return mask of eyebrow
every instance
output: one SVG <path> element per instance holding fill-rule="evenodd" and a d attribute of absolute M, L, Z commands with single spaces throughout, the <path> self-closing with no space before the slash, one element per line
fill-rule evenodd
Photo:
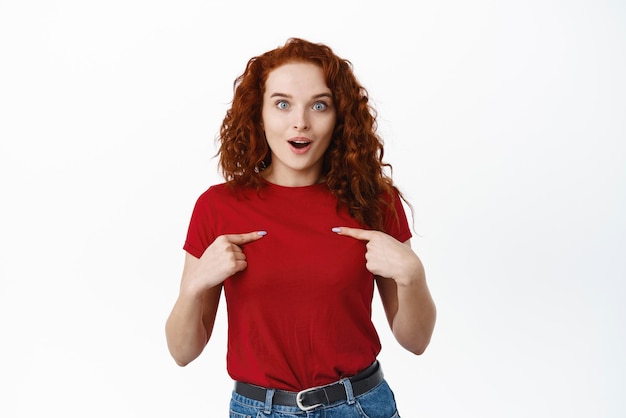
<path fill-rule="evenodd" d="M 288 94 L 277 92 L 272 94 L 271 94 L 270 98 L 278 97 L 293 98 L 293 96 Z M 326 97 L 332 99 L 332 95 L 329 93 L 323 93 L 317 94 L 313 96 L 312 95 L 312 99 L 317 99 Z"/>

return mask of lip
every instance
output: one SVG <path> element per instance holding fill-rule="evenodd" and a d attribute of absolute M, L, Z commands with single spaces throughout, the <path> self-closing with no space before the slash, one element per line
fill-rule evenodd
<path fill-rule="evenodd" d="M 313 142 L 311 139 L 304 137 L 294 137 L 287 140 L 287 141 L 292 152 L 296 154 L 303 154 L 307 152 L 312 146 Z M 299 146 L 294 144 L 299 144 L 308 143 L 305 145 Z"/>

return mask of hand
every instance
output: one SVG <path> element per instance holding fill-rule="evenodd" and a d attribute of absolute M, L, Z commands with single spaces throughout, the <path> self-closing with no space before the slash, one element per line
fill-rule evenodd
<path fill-rule="evenodd" d="M 229 234 L 218 236 L 198 260 L 190 274 L 188 280 L 201 289 L 207 289 L 220 284 L 229 277 L 243 270 L 247 267 L 246 257 L 241 246 L 260 239 L 266 234 L 265 230 L 247 233 L 237 234 Z"/>
<path fill-rule="evenodd" d="M 367 242 L 366 247 L 366 268 L 375 275 L 395 280 L 400 285 L 408 285 L 414 280 L 418 278 L 421 268 L 421 261 L 408 245 L 397 240 L 384 232 L 379 231 L 345 227 L 333 228 L 333 232 Z"/>

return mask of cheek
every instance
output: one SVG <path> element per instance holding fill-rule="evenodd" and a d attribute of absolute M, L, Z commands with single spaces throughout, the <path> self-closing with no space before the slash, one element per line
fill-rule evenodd
<path fill-rule="evenodd" d="M 336 119 L 337 118 L 333 117 L 326 121 L 325 127 L 326 135 L 330 137 L 332 137 L 336 124 Z"/>
<path fill-rule="evenodd" d="M 263 107 L 261 114 L 261 118 L 260 122 L 262 127 L 264 128 L 269 124 L 268 122 L 268 118 L 266 110 L 265 112 L 265 107 Z"/>
<path fill-rule="evenodd" d="M 261 115 L 261 122 L 266 130 L 270 129 L 277 130 L 283 129 L 287 121 L 285 115 L 280 112 L 276 111 L 273 109 L 268 109 L 266 110 L 262 110 Z"/>
<path fill-rule="evenodd" d="M 269 106 L 268 106 L 264 103 L 262 106 L 261 112 L 261 116 L 260 121 L 263 127 L 267 129 L 268 128 L 276 124 L 276 117 L 275 112 L 271 111 L 274 110 Z"/>
<path fill-rule="evenodd" d="M 272 131 L 273 132 L 276 131 L 277 127 L 275 119 L 274 119 L 269 115 L 263 114 L 261 119 L 261 123 L 264 131 L 266 135 L 270 135 Z"/>

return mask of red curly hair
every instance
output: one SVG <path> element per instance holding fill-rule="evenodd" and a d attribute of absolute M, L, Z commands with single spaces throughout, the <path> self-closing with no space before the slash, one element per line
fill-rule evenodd
<path fill-rule="evenodd" d="M 264 183 L 259 173 L 271 162 L 271 155 L 262 126 L 262 107 L 266 81 L 270 72 L 281 65 L 291 62 L 304 62 L 316 64 L 322 69 L 336 108 L 337 119 L 331 142 L 324 156 L 322 174 L 331 192 L 356 220 L 364 226 L 379 230 L 383 230 L 384 214 L 389 208 L 395 213 L 393 202 L 396 193 L 408 204 L 385 171 L 393 169 L 390 164 L 383 162 L 384 149 L 382 140 L 377 134 L 376 112 L 370 104 L 367 91 L 356 79 L 350 62 L 337 56 L 328 46 L 292 37 L 282 46 L 249 60 L 244 72 L 234 81 L 234 98 L 220 128 L 219 143 L 219 169 L 226 180 L 233 188 L 242 187 L 261 188 Z"/>

